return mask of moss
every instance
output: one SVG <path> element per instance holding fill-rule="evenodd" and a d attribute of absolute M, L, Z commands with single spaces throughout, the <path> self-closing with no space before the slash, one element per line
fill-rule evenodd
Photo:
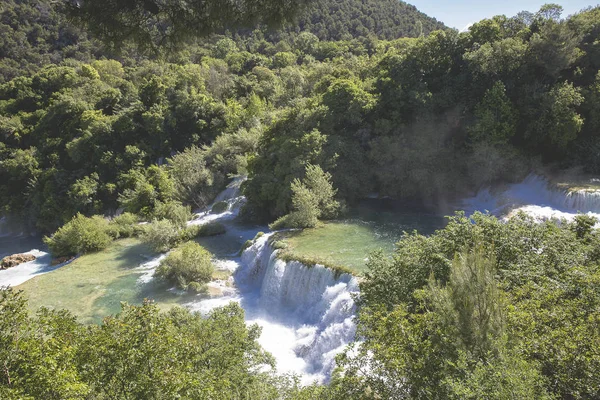
<path fill-rule="evenodd" d="M 278 240 L 271 243 L 272 248 L 276 250 L 286 249 L 288 246 L 288 245 L 285 241 L 281 240 Z"/>
<path fill-rule="evenodd" d="M 238 253 L 238 255 L 242 256 L 241 255 L 244 251 L 250 247 L 251 247 L 254 242 L 254 241 L 249 239 L 244 243 Z"/>
<path fill-rule="evenodd" d="M 201 225 L 197 225 L 186 228 L 182 234 L 182 240 L 190 240 L 194 238 L 201 237 L 207 237 L 221 235 L 226 233 L 226 227 L 220 223 L 214 222 Z"/>
<path fill-rule="evenodd" d="M 333 262 L 316 257 L 311 257 L 298 255 L 293 253 L 289 251 L 282 251 L 277 254 L 278 259 L 286 262 L 290 262 L 294 261 L 299 262 L 303 264 L 309 268 L 311 268 L 317 265 L 320 265 L 324 267 L 333 271 L 336 278 L 339 278 L 342 274 L 347 274 L 355 276 L 355 271 L 345 266 L 333 263 Z"/>

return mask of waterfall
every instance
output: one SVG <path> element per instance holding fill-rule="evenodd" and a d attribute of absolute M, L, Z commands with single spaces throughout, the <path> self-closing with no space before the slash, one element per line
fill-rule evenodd
<path fill-rule="evenodd" d="M 235 219 L 239 214 L 240 211 L 246 200 L 245 197 L 240 195 L 241 184 L 247 179 L 244 175 L 233 179 L 227 186 L 215 199 L 213 204 L 206 211 L 197 213 L 195 218 L 187 224 L 189 225 L 201 225 L 218 220 L 221 221 L 227 221 Z M 226 202 L 228 207 L 221 213 L 212 213 L 212 207 L 215 203 Z"/>
<path fill-rule="evenodd" d="M 600 191 L 584 189 L 581 190 L 567 191 L 565 195 L 564 201 L 565 207 L 583 212 L 587 212 L 600 213 Z"/>
<path fill-rule="evenodd" d="M 353 295 L 358 293 L 358 282 L 353 276 L 346 274 L 336 277 L 334 271 L 319 265 L 309 267 L 297 261 L 284 261 L 277 258 L 277 252 L 269 244 L 270 234 L 261 237 L 243 253 L 240 266 L 235 275 L 235 280 L 240 290 L 256 294 L 242 304 L 249 314 L 249 319 L 262 325 L 260 321 L 266 321 L 267 329 L 273 322 L 282 324 L 292 330 L 293 336 L 290 342 L 291 350 L 303 367 L 294 371 L 304 374 L 310 379 L 325 381 L 329 378 L 335 365 L 335 356 L 353 340 L 356 330 L 354 318 L 355 306 Z M 269 342 L 264 342 L 265 347 L 269 350 Z M 293 368 L 282 366 L 284 370 Z M 269 339 L 281 340 L 281 337 Z"/>
<path fill-rule="evenodd" d="M 558 219 L 572 220 L 580 212 L 600 218 L 600 191 L 588 189 L 575 190 L 561 189 L 550 184 L 548 180 L 532 173 L 521 183 L 509 185 L 501 190 L 492 190 L 488 188 L 481 190 L 475 197 L 464 200 L 458 208 L 464 210 L 469 214 L 475 211 L 488 211 L 494 215 L 508 217 L 521 210 L 539 220 Z"/>

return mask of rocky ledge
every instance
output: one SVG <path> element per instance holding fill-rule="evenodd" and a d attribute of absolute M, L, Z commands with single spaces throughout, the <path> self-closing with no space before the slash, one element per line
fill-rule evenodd
<path fill-rule="evenodd" d="M 26 262 L 35 261 L 36 257 L 30 254 L 16 254 L 14 255 L 8 256 L 4 258 L 0 261 L 0 270 L 2 270 L 14 267 Z"/>

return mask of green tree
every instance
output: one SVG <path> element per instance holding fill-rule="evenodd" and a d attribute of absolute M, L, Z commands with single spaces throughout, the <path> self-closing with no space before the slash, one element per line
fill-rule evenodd
<path fill-rule="evenodd" d="M 232 28 L 246 28 L 259 23 L 274 25 L 280 24 L 293 16 L 308 1 L 302 1 L 290 3 L 279 0 L 264 0 L 258 3 L 248 1 L 232 4 L 212 1 L 200 5 L 191 1 L 174 4 L 155 1 L 130 0 L 126 2 L 118 1 L 109 1 L 102 6 L 89 2 L 79 4 L 65 3 L 68 15 L 85 24 L 90 32 L 114 48 L 119 48 L 128 41 L 133 41 L 140 49 L 154 51 L 177 48 L 199 36 L 205 36 Z"/>
<path fill-rule="evenodd" d="M 492 88 L 488 90 L 482 100 L 476 107 L 474 115 L 477 121 L 470 131 L 471 135 L 475 141 L 485 141 L 497 145 L 506 145 L 511 138 L 515 135 L 516 129 L 517 114 L 512 104 L 506 95 L 506 90 L 504 84 L 498 80 Z"/>
<path fill-rule="evenodd" d="M 324 172 L 319 165 L 307 164 L 306 169 L 305 176 L 303 180 L 296 179 L 291 183 L 293 211 L 289 214 L 275 221 L 271 226 L 272 229 L 291 228 L 308 228 L 315 227 L 320 217 L 330 219 L 337 216 L 340 208 L 340 204 L 335 198 L 337 191 L 333 187 L 331 180 L 331 174 Z"/>
<path fill-rule="evenodd" d="M 141 236 L 141 239 L 150 246 L 153 251 L 158 252 L 166 252 L 178 243 L 181 237 L 181 228 L 173 222 L 167 219 L 162 219 L 160 220 L 155 220 L 144 226 L 144 230 Z"/>

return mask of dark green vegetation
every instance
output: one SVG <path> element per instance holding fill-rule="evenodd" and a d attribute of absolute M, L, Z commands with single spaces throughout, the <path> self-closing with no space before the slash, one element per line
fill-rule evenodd
<path fill-rule="evenodd" d="M 268 33 L 267 38 L 271 41 L 291 36 L 295 33 L 310 32 L 323 41 L 336 41 L 351 40 L 358 37 L 361 42 L 374 44 L 373 39 L 393 40 L 402 37 L 417 37 L 428 34 L 435 30 L 446 29 L 442 23 L 420 12 L 413 6 L 402 1 L 392 0 L 366 0 L 358 1 L 323 0 L 310 2 L 294 21 L 285 25 L 282 32 Z"/>
<path fill-rule="evenodd" d="M 464 399 L 548 398 L 587 399 L 600 397 L 600 377 L 597 372 L 600 365 L 600 232 L 590 229 L 590 218 L 582 216 L 571 224 L 537 223 L 523 214 L 504 224 L 493 217 L 477 214 L 470 220 L 461 215 L 452 218 L 446 228 L 429 237 L 413 234 L 402 238 L 392 259 L 380 253 L 372 254 L 361 290 L 358 334 L 363 341 L 337 361 L 345 372 L 336 376 L 320 398 L 383 399 L 399 398 Z"/>
<path fill-rule="evenodd" d="M 84 43 L 99 54 L 101 49 L 78 33 L 73 35 L 70 49 L 48 47 L 54 36 L 41 36 L 37 42 L 29 42 L 18 56 L 16 43 L 9 43 L 1 65 L 15 65 L 15 70 L 2 69 L 5 83 L 0 86 L 0 129 L 3 139 L 0 149 L 0 202 L 4 213 L 24 220 L 30 227 L 50 233 L 80 212 L 86 215 L 111 213 L 121 207 L 147 220 L 162 219 L 161 213 L 177 206 L 207 207 L 232 174 L 250 174 L 244 190 L 249 202 L 245 215 L 271 221 L 292 212 L 292 181 L 304 178 L 307 164 L 317 166 L 330 175 L 338 198 L 351 205 L 371 192 L 434 206 L 486 184 L 517 179 L 530 170 L 534 160 L 564 166 L 582 166 L 589 172 L 598 172 L 596 110 L 599 106 L 596 47 L 599 10 L 592 9 L 561 21 L 558 9 L 550 7 L 535 14 L 521 14 L 514 18 L 498 17 L 475 24 L 469 32 L 438 31 L 422 38 L 362 41 L 366 36 L 335 42 L 322 41 L 309 31 L 290 35 L 271 43 L 262 32 L 214 36 L 158 62 L 126 49 L 116 61 L 73 50 Z M 8 3 L 3 12 L 14 37 L 31 35 L 31 18 L 43 32 L 61 31 L 67 22 L 49 5 L 45 18 L 26 4 Z M 55 54 L 56 64 L 49 63 L 48 52 Z"/>
<path fill-rule="evenodd" d="M 256 340 L 260 334 L 259 326 L 246 326 L 243 310 L 237 305 L 231 305 L 215 310 L 206 319 L 179 308 L 161 314 L 151 302 L 138 307 L 125 305 L 118 315 L 106 318 L 101 325 L 81 326 L 69 312 L 42 309 L 33 316 L 28 315 L 26 301 L 21 294 L 12 290 L 2 290 L 0 294 L 0 357 L 3 361 L 0 376 L 0 396 L 4 399 L 162 399 L 170 398 L 211 399 L 281 398 L 296 391 L 292 381 L 274 376 L 272 372 L 261 372 L 261 366 L 273 366 L 273 359 L 261 349 Z"/>
<path fill-rule="evenodd" d="M 205 209 L 233 174 L 247 174 L 245 217 L 270 221 L 301 216 L 287 226 L 311 226 L 372 193 L 435 206 L 483 185 L 520 179 L 537 163 L 600 173 L 600 47 L 600 9 L 590 9 L 562 21 L 556 5 L 510 18 L 500 16 L 477 23 L 466 33 L 435 31 L 431 20 L 406 17 L 406 26 L 390 28 L 397 15 L 379 19 L 389 26 L 379 28 L 363 15 L 349 17 L 353 8 L 368 16 L 374 2 L 348 3 L 336 10 L 358 23 L 331 24 L 327 16 L 311 21 L 312 32 L 223 32 L 196 43 L 183 43 L 180 51 L 155 59 L 125 45 L 117 56 L 66 23 L 59 4 L 5 1 L 1 12 L 0 89 L 0 211 L 44 233 L 65 225 L 47 241 L 55 254 L 72 254 L 105 249 L 114 238 L 141 235 L 138 220 L 150 221 L 142 237 L 157 250 L 166 250 L 201 234 L 223 233 L 219 227 L 186 228 L 192 207 Z M 258 368 L 273 361 L 256 345 L 257 327 L 246 328 L 240 307 L 228 305 L 205 320 L 179 309 L 162 315 L 151 305 L 128 307 L 99 326 L 81 326 L 68 313 L 43 311 L 27 316 L 25 302 L 11 290 L 0 293 L 0 398 L 316 398 L 320 399 L 455 398 L 598 398 L 600 361 L 600 237 L 591 220 L 581 215 L 574 223 L 536 223 L 522 215 L 506 223 L 477 214 L 472 221 L 460 215 L 430 238 L 409 232 L 399 243 L 393 257 L 372 253 L 361 287 L 357 350 L 340 356 L 340 369 L 329 386 L 296 390 L 294 384 Z M 164 33 L 169 46 L 180 44 L 177 31 L 160 32 L 160 20 L 186 22 L 153 7 L 154 1 L 108 2 L 108 6 L 131 7 L 132 16 L 149 17 L 155 22 L 135 27 L 132 38 L 152 46 Z M 131 252 L 110 265 L 115 290 L 132 285 L 139 274 L 126 270 L 139 255 Z M 122 14 L 99 15 L 92 10 L 91 30 L 113 26 L 118 39 L 123 26 Z M 80 282 L 87 302 L 107 300 L 90 282 Z M 182 286 L 205 281 L 207 274 L 181 274 Z M 281 256 L 314 264 L 317 258 L 296 256 L 287 247 Z M 129 213 L 110 222 L 95 215 L 111 215 L 121 208 Z M 174 265 L 165 265 L 165 276 L 177 280 Z M 59 282 L 61 270 L 46 275 Z"/>
<path fill-rule="evenodd" d="M 408 234 L 399 242 L 392 259 L 380 252 L 372 254 L 361 285 L 360 309 L 358 314 L 360 342 L 354 345 L 357 349 L 339 357 L 338 362 L 345 372 L 336 374 L 328 386 L 313 386 L 297 391 L 292 383 L 271 376 L 269 383 L 278 382 L 279 397 L 270 395 L 273 386 L 263 383 L 257 391 L 265 398 L 321 399 L 446 398 L 464 399 L 547 398 L 584 399 L 598 397 L 600 356 L 600 232 L 592 228 L 594 220 L 582 216 L 572 223 L 538 223 L 522 214 L 505 223 L 490 216 L 476 214 L 471 220 L 461 215 L 452 218 L 447 226 L 431 236 Z M 86 328 L 69 335 L 56 330 L 55 317 L 31 318 L 29 328 L 18 333 L 23 340 L 13 343 L 15 330 L 24 326 L 16 323 L 5 294 L 0 307 L 0 340 L 4 340 L 11 384 L 1 374 L 0 390 L 29 394 L 62 387 L 60 379 L 79 379 L 89 386 L 85 373 L 75 374 L 83 362 L 95 371 L 108 379 L 121 379 L 120 373 L 127 374 L 130 384 L 120 390 L 134 390 L 147 384 L 145 365 L 160 362 L 164 348 L 149 340 L 155 337 L 171 338 L 169 331 L 150 335 L 147 329 L 157 329 L 155 312 L 148 314 L 139 308 L 125 309 L 125 315 L 134 310 L 138 319 L 130 324 L 122 321 L 124 315 L 109 319 L 129 333 L 118 346 L 105 338 L 94 346 L 110 346 L 91 360 L 78 359 L 80 344 L 73 342 L 63 345 L 62 340 L 76 340 L 101 331 L 116 340 L 125 333 L 106 326 Z M 24 287 L 39 306 L 48 294 L 35 285 L 43 280 L 57 279 L 51 286 L 60 289 L 60 276 L 79 269 L 76 261 L 67 267 L 27 282 Z M 214 342 L 207 336 L 193 336 L 188 344 L 175 342 L 174 346 L 196 346 L 192 353 L 208 343 L 223 357 L 240 349 L 235 343 Z M 90 292 L 84 303 L 66 300 L 71 308 L 87 312 L 106 296 L 94 297 L 93 287 L 102 283 L 96 280 L 76 290 Z M 121 266 L 100 260 L 88 268 L 107 268 L 98 278 L 130 274 L 121 253 Z M 189 370 L 176 360 L 169 370 L 170 378 Z M 237 323 L 238 313 L 228 313 L 230 320 L 220 320 L 225 327 Z M 65 374 L 54 374 L 55 359 L 65 363 Z M 109 364 L 107 360 L 123 369 L 104 374 L 99 372 Z M 155 379 L 167 379 L 159 368 L 152 369 Z M 55 332 L 62 338 L 48 349 L 36 346 L 49 346 Z M 128 245 L 127 257 L 134 257 L 140 250 Z M 159 298 L 161 306 L 177 301 Z M 240 398 L 220 393 L 213 398 Z M 170 385 L 164 384 L 147 390 L 162 390 Z M 93 381 L 109 388 L 113 383 Z M 203 398 L 201 394 L 189 394 L 189 398 Z M 103 252 L 84 257 L 101 257 Z M 42 331 L 43 340 L 33 335 Z M 315 260 L 300 259 L 309 265 Z M 175 324 L 182 329 L 190 324 Z M 34 358 L 43 352 L 44 358 Z"/>
<path fill-rule="evenodd" d="M 313 228 L 317 225 L 319 218 L 332 219 L 338 216 L 340 209 L 340 204 L 335 198 L 337 191 L 333 187 L 331 181 L 331 174 L 324 172 L 321 167 L 308 164 L 305 171 L 305 176 L 302 181 L 296 178 L 291 184 L 293 210 L 290 213 L 278 219 L 270 225 L 271 229 L 276 230 L 287 228 L 299 229 L 308 228 Z"/>
<path fill-rule="evenodd" d="M 524 14 L 511 18 L 501 16 L 479 22 L 466 33 L 439 30 L 424 38 L 381 43 L 373 56 L 334 62 L 330 74 L 324 76 L 307 97 L 287 108 L 266 131 L 249 166 L 250 176 L 246 189 L 250 204 L 266 218 L 280 217 L 291 209 L 291 182 L 302 175 L 305 163 L 317 164 L 330 173 L 339 196 L 349 202 L 373 192 L 401 199 L 437 206 L 483 185 L 520 179 L 539 162 L 563 166 L 581 166 L 589 173 L 598 173 L 598 132 L 597 115 L 598 63 L 595 44 L 599 27 L 599 9 L 588 10 L 563 21 L 557 18 L 559 10 L 551 7 L 536 14 Z"/>

